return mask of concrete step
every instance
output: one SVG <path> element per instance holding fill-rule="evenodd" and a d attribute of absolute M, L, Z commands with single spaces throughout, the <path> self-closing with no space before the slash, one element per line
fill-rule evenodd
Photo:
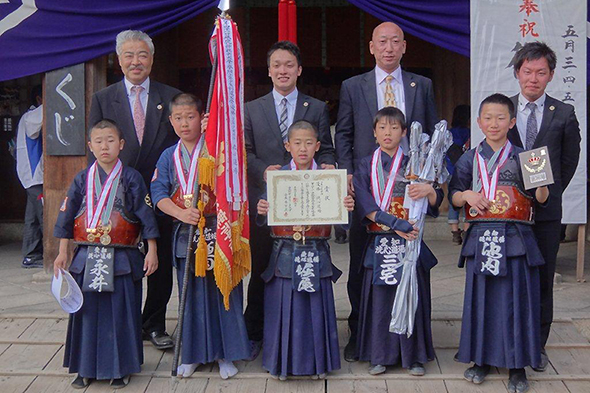
<path fill-rule="evenodd" d="M 424 241 L 428 242 L 430 240 L 448 240 L 449 244 L 452 244 L 452 236 L 450 227 L 447 221 L 446 215 L 442 216 L 442 215 L 436 218 L 428 217 L 426 219 L 424 233 L 423 237 Z"/>

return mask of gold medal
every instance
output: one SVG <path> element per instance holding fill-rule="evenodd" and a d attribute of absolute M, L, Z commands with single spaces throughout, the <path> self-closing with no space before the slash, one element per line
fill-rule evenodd
<path fill-rule="evenodd" d="M 109 234 L 112 229 L 112 224 L 110 220 L 106 226 L 103 226 L 99 229 L 105 234 Z"/>
<path fill-rule="evenodd" d="M 86 229 L 87 235 L 87 240 L 90 242 L 94 242 L 96 239 L 96 229 L 88 228 Z"/>
<path fill-rule="evenodd" d="M 183 196 L 184 200 L 184 204 L 186 208 L 188 208 L 192 207 L 192 202 L 193 196 L 192 194 L 188 194 Z"/>
<path fill-rule="evenodd" d="M 100 240 L 101 244 L 105 245 L 105 246 L 110 244 L 111 242 L 111 237 L 107 234 L 103 234 L 100 238 Z"/>
<path fill-rule="evenodd" d="M 295 232 L 293 235 L 293 239 L 296 241 L 300 241 L 302 238 L 302 234 L 299 232 Z"/>

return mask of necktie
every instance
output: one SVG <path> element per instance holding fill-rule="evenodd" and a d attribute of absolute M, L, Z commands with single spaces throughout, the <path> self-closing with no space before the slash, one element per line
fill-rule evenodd
<path fill-rule="evenodd" d="M 392 107 L 396 107 L 396 103 L 394 91 L 393 92 L 392 82 L 394 78 L 390 75 L 389 75 L 385 78 L 386 84 L 385 89 L 384 102 L 386 107 L 390 106 Z"/>
<path fill-rule="evenodd" d="M 140 96 L 144 89 L 142 86 L 133 86 L 130 91 L 135 94 L 135 99 L 133 109 L 133 119 L 139 144 L 141 145 L 143 139 L 145 124 L 145 115 L 144 110 L 142 106 Z"/>
<path fill-rule="evenodd" d="M 526 144 L 525 149 L 528 150 L 532 149 L 538 133 L 537 121 L 535 112 L 537 104 L 528 102 L 526 106 L 530 111 L 527 121 L 526 132 Z"/>
<path fill-rule="evenodd" d="M 283 98 L 279 106 L 280 110 L 279 128 L 280 128 L 282 138 L 284 142 L 286 142 L 288 138 L 288 134 L 287 129 L 288 131 L 287 122 L 288 118 L 287 105 L 287 99 Z"/>

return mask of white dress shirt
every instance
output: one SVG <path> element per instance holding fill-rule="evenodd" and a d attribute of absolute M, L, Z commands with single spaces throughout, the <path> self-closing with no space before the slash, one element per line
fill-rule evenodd
<path fill-rule="evenodd" d="M 527 121 L 531 111 L 525 106 L 530 102 L 520 93 L 518 97 L 517 120 L 517 127 L 521 141 L 524 148 L 526 144 Z M 546 97 L 546 93 L 545 93 L 533 103 L 537 104 L 535 111 L 535 115 L 537 122 L 537 136 L 540 129 L 543 117 L 543 113 Z"/>
<path fill-rule="evenodd" d="M 280 125 L 281 111 L 281 103 L 284 97 L 287 99 L 287 129 L 293 123 L 294 115 L 296 107 L 298 96 L 298 91 L 296 87 L 295 90 L 290 93 L 286 96 L 284 96 L 274 89 L 272 91 L 278 121 Z"/>
<path fill-rule="evenodd" d="M 144 89 L 140 95 L 140 100 L 144 113 L 147 116 L 146 112 L 148 101 L 149 96 L 150 80 L 149 76 L 141 85 Z M 136 97 L 135 96 L 135 92 L 132 92 L 131 89 L 134 85 L 124 77 L 124 81 L 129 102 L 132 116 L 133 118 L 133 111 Z"/>
<path fill-rule="evenodd" d="M 39 156 L 33 157 L 28 156 L 37 150 L 28 151 L 27 140 L 36 141 L 41 137 L 41 132 L 43 120 L 43 104 L 36 108 L 33 106 L 22 116 L 18 124 L 16 148 L 17 174 L 24 188 L 27 189 L 35 185 L 43 184 L 43 168 L 44 168 L 42 151 Z M 34 162 L 38 162 L 35 168 L 31 166 Z"/>
<path fill-rule="evenodd" d="M 406 114 L 405 107 L 405 98 L 402 75 L 401 66 L 399 66 L 390 74 L 376 66 L 375 69 L 378 109 L 382 109 L 385 105 L 385 97 L 386 83 L 385 78 L 390 75 L 394 78 L 391 82 L 395 98 L 396 107 L 401 110 L 404 115 Z"/>

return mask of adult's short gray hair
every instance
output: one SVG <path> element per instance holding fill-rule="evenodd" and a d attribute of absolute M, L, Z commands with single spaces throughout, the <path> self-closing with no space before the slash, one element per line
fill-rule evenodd
<path fill-rule="evenodd" d="M 138 30 L 126 30 L 119 33 L 116 37 L 116 52 L 118 56 L 121 55 L 122 47 L 125 42 L 130 41 L 143 41 L 147 44 L 152 56 L 154 55 L 155 51 L 154 45 L 152 40 L 150 36 L 143 32 Z"/>

